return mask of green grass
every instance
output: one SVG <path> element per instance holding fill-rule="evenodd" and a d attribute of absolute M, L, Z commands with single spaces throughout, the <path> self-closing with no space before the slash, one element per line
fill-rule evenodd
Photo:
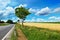
<path fill-rule="evenodd" d="M 26 26 L 22 27 L 21 25 L 17 24 L 16 23 L 17 27 L 19 27 L 21 29 L 27 38 L 29 40 L 60 40 L 60 32 L 55 30 L 56 31 L 47 29 L 42 28 L 30 27 Z"/>
<path fill-rule="evenodd" d="M 17 34 L 16 30 L 12 33 L 10 40 L 17 40 L 17 37 L 16 32 Z M 14 32 L 15 32 L 15 33 L 14 34 Z"/>
<path fill-rule="evenodd" d="M 15 25 L 15 29 L 12 34 L 11 37 L 11 39 L 9 40 L 17 40 L 18 35 L 17 31 L 18 27 L 16 27 L 20 25 Z"/>
<path fill-rule="evenodd" d="M 10 25 L 8 23 L 0 23 L 0 26 Z"/>

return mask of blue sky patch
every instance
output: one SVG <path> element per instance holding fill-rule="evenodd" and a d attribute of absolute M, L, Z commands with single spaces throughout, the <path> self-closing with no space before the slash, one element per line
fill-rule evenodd
<path fill-rule="evenodd" d="M 9 19 L 14 20 L 12 21 L 16 21 L 20 18 L 16 17 L 15 12 L 15 8 L 18 7 L 22 6 L 28 8 L 29 8 L 29 12 L 31 12 L 31 14 L 27 16 L 25 21 L 28 22 L 59 22 L 60 20 L 60 0 L 17 0 L 19 1 L 15 0 L 0 0 L 0 20 L 4 20 L 5 21 Z"/>

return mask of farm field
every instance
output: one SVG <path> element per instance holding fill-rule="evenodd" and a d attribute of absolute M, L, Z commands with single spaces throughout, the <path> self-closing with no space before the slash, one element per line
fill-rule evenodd
<path fill-rule="evenodd" d="M 34 27 L 43 28 L 47 28 L 53 30 L 60 30 L 60 23 L 25 23 L 23 24 L 29 26 L 33 27 L 34 25 Z"/>
<path fill-rule="evenodd" d="M 25 26 L 25 24 L 23 28 L 20 24 L 16 24 L 16 27 L 20 28 L 24 34 L 27 38 L 29 40 L 60 40 L 60 31 L 51 30 L 44 28 L 39 28 L 35 26 Z M 18 36 L 19 38 L 19 35 Z"/>

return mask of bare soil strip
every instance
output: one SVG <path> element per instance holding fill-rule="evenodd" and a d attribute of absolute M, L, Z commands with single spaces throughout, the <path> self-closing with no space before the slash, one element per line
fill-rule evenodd
<path fill-rule="evenodd" d="M 56 30 L 60 31 L 60 24 L 55 24 L 57 23 L 53 24 L 55 23 L 24 23 L 24 25 L 30 26 L 33 27 L 31 26 L 41 28 L 47 28 L 52 30 Z"/>
<path fill-rule="evenodd" d="M 17 29 L 18 35 L 18 40 L 27 40 L 27 39 L 23 33 L 20 29 Z"/>

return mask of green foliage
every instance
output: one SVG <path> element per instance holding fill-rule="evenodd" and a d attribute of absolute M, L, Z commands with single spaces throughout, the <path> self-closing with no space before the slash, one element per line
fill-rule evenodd
<path fill-rule="evenodd" d="M 14 33 L 14 31 L 11 36 L 10 40 L 17 40 L 17 37 Z"/>
<path fill-rule="evenodd" d="M 5 23 L 8 23 L 13 24 L 13 21 L 11 20 L 9 20 Z"/>
<path fill-rule="evenodd" d="M 29 40 L 60 40 L 60 32 L 59 31 L 51 30 L 42 28 L 30 27 L 26 26 L 22 27 L 21 24 L 19 27 L 23 32 L 28 39 Z M 18 26 L 17 25 L 17 27 L 18 27 Z"/>
<path fill-rule="evenodd" d="M 22 18 L 22 25 L 23 27 L 23 23 L 27 15 L 29 15 L 31 13 L 28 11 L 29 10 L 23 7 L 19 7 L 15 9 L 15 12 L 16 16 L 20 18 L 21 20 Z"/>
<path fill-rule="evenodd" d="M 25 19 L 28 14 L 29 16 L 30 12 L 28 11 L 29 10 L 23 7 L 19 7 L 15 9 L 15 12 L 16 16 L 20 18 L 21 19 Z"/>
<path fill-rule="evenodd" d="M 0 23 L 5 23 L 5 22 L 0 20 Z"/>

